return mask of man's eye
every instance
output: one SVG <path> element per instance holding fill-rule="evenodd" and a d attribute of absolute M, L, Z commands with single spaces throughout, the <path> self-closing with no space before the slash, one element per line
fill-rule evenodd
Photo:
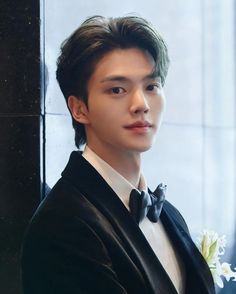
<path fill-rule="evenodd" d="M 148 91 L 155 91 L 161 87 L 160 84 L 150 84 L 152 85 L 148 85 L 147 88 Z"/>
<path fill-rule="evenodd" d="M 125 92 L 125 90 L 123 88 L 119 87 L 114 87 L 110 89 L 110 92 L 113 94 L 121 94 Z"/>

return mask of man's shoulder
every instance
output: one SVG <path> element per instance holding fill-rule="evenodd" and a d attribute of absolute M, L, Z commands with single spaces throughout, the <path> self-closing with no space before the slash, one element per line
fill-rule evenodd
<path fill-rule="evenodd" d="M 81 197 L 82 193 L 80 190 L 67 180 L 61 177 L 58 181 L 52 188 L 47 195 L 42 201 L 37 210 L 35 214 L 36 215 L 40 213 L 44 213 L 47 211 L 61 210 L 65 211 L 69 208 L 72 208 L 81 201 L 83 200 L 83 197 Z"/>
<path fill-rule="evenodd" d="M 94 210 L 94 204 L 89 201 L 87 195 L 86 196 L 87 191 L 83 191 L 80 187 L 75 185 L 66 179 L 62 177 L 58 181 L 53 187 L 48 194 L 42 201 L 35 213 L 31 221 L 31 222 L 35 222 L 37 220 L 44 218 L 54 218 L 57 216 L 64 217 L 80 216 L 82 219 L 88 210 Z"/>
<path fill-rule="evenodd" d="M 73 239 L 76 234 L 81 235 L 82 233 L 90 236 L 95 227 L 101 227 L 100 223 L 105 221 L 103 217 L 96 207 L 89 201 L 77 187 L 75 187 L 67 181 L 61 178 L 55 185 L 39 206 L 31 220 L 25 233 L 24 244 L 25 252 L 30 251 L 38 250 L 38 248 L 43 248 L 48 246 L 53 243 L 62 242 Z"/>

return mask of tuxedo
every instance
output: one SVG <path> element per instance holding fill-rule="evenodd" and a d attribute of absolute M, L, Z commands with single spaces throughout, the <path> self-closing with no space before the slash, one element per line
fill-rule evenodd
<path fill-rule="evenodd" d="M 176 290 L 168 275 L 147 241 L 139 227 L 119 198 L 97 171 L 83 158 L 79 152 L 72 152 L 70 159 L 63 173 L 61 178 L 41 204 L 33 217 L 26 233 L 22 254 L 22 280 L 25 294 L 68 294 L 91 293 L 111 294 L 115 293 L 144 294 L 177 294 Z M 208 267 L 192 240 L 185 222 L 178 210 L 167 201 L 165 201 L 160 218 L 169 237 L 184 264 L 186 275 L 186 294 L 211 294 L 215 293 L 212 277 Z"/>

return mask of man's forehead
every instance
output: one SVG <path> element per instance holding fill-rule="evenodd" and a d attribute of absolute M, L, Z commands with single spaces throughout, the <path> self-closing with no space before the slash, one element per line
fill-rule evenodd
<path fill-rule="evenodd" d="M 154 60 L 150 54 L 146 51 L 138 48 L 129 48 L 127 49 L 115 49 L 106 53 L 95 65 L 91 78 L 96 78 L 96 80 L 103 83 L 110 81 L 125 81 L 135 79 L 145 80 L 150 79 L 158 79 L 159 73 L 156 67 L 157 66 Z"/>

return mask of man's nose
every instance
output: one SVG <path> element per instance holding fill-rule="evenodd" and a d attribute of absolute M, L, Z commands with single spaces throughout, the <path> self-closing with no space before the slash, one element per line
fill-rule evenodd
<path fill-rule="evenodd" d="M 136 90 L 132 95 L 131 100 L 130 111 L 133 113 L 137 113 L 142 112 L 147 113 L 149 110 L 150 109 L 147 98 L 145 94 L 142 90 Z"/>

